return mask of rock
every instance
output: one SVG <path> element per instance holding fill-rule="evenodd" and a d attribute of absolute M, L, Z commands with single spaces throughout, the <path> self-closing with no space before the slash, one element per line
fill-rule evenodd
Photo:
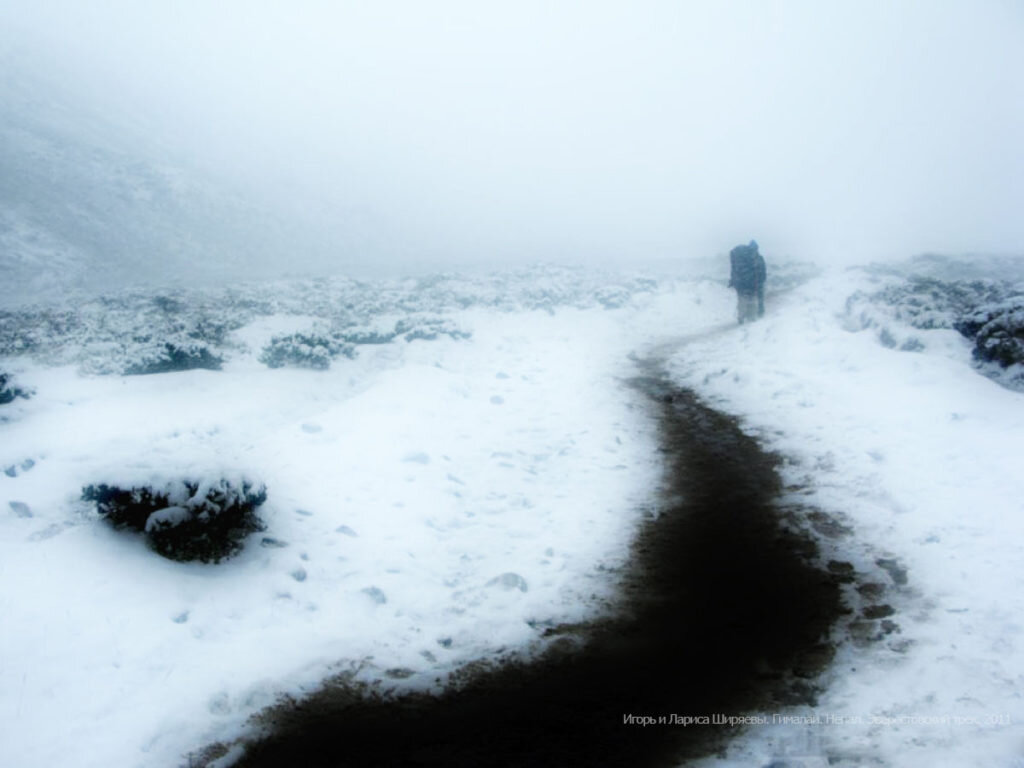
<path fill-rule="evenodd" d="M 842 561 L 830 560 L 827 564 L 828 571 L 839 581 L 845 583 L 851 583 L 855 578 L 855 569 L 852 563 Z"/>
<path fill-rule="evenodd" d="M 304 582 L 307 578 L 307 573 L 305 569 L 300 567 L 294 570 L 290 573 L 291 577 L 298 582 Z"/>
<path fill-rule="evenodd" d="M 887 635 L 896 632 L 900 631 L 899 625 L 895 622 L 886 618 L 881 621 L 881 626 L 883 633 Z"/>
<path fill-rule="evenodd" d="M 363 588 L 362 593 L 366 594 L 375 604 L 384 604 L 387 602 L 387 598 L 384 592 L 379 588 L 375 586 Z"/>
<path fill-rule="evenodd" d="M 886 572 L 897 586 L 905 586 L 908 582 L 907 569 L 901 565 L 898 560 L 889 558 L 880 558 L 875 561 L 877 566 Z"/>
<path fill-rule="evenodd" d="M 875 599 L 880 597 L 886 592 L 886 587 L 884 584 L 877 582 L 870 582 L 861 584 L 857 587 L 857 591 L 866 599 Z"/>
<path fill-rule="evenodd" d="M 271 537 L 263 537 L 260 542 L 260 546 L 266 548 L 283 548 L 288 546 L 288 542 Z"/>
<path fill-rule="evenodd" d="M 867 605 L 863 610 L 864 617 L 868 619 L 879 619 L 893 615 L 895 613 L 895 609 L 890 605 L 887 604 Z"/>
<path fill-rule="evenodd" d="M 352 537 L 357 537 L 358 534 L 350 527 L 346 525 L 339 525 L 335 530 L 336 532 Z"/>

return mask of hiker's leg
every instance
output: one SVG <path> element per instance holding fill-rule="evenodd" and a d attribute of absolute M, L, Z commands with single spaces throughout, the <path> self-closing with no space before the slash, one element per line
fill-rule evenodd
<path fill-rule="evenodd" d="M 755 296 L 752 294 L 739 294 L 738 311 L 739 323 L 756 320 L 756 313 Z"/>

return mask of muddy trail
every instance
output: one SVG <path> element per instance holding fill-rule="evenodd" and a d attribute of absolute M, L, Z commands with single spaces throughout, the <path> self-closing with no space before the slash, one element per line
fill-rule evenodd
<path fill-rule="evenodd" d="M 732 419 L 701 404 L 692 393 L 669 385 L 656 363 L 648 363 L 632 383 L 658 418 L 667 474 L 658 516 L 644 524 L 634 545 L 629 572 L 623 577 L 621 614 L 587 626 L 549 630 L 564 636 L 538 658 L 477 669 L 460 677 L 460 684 L 442 695 L 413 694 L 395 698 L 377 696 L 346 684 L 329 685 L 301 703 L 278 707 L 263 716 L 271 735 L 251 746 L 239 765 L 248 768 L 293 766 L 670 766 L 713 751 L 736 732 L 723 725 L 673 725 L 672 716 L 777 712 L 784 705 L 815 702 L 814 678 L 832 658 L 832 647 L 824 640 L 843 611 L 837 579 L 815 564 L 816 548 L 812 540 L 783 526 L 774 502 L 780 490 L 776 456 L 765 452 Z M 667 723 L 645 726 L 627 722 L 628 716 L 667 718 Z"/>

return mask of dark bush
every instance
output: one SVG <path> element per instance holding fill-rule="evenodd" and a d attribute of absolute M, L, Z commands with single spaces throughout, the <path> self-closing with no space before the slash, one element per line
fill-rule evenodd
<path fill-rule="evenodd" d="M 973 338 L 975 342 L 973 353 L 976 359 L 997 364 L 1005 368 L 1015 364 L 1024 363 L 1024 296 L 1015 296 L 1005 301 L 980 307 L 962 318 L 956 325 L 957 330 L 969 338 Z"/>
<path fill-rule="evenodd" d="M 329 368 L 333 359 L 339 356 L 355 358 L 355 350 L 353 345 L 344 341 L 333 334 L 296 333 L 285 336 L 272 338 L 270 343 L 263 350 L 259 360 L 271 368 L 278 368 L 286 366 L 324 370 Z"/>
<path fill-rule="evenodd" d="M 241 551 L 245 535 L 265 528 L 255 510 L 267 500 L 266 487 L 244 480 L 235 482 L 222 479 L 215 484 L 197 482 L 190 480 L 171 482 L 158 486 L 139 486 L 126 489 L 105 484 L 90 485 L 83 488 L 82 499 L 96 503 L 97 511 L 116 528 L 134 530 L 144 534 L 155 551 L 167 558 L 180 561 L 218 562 Z"/>
<path fill-rule="evenodd" d="M 28 399 L 31 395 L 31 391 L 23 389 L 14 385 L 9 374 L 4 373 L 0 373 L 0 405 L 12 403 L 16 398 Z"/>
<path fill-rule="evenodd" d="M 223 363 L 223 358 L 211 352 L 205 344 L 196 343 L 185 346 L 169 343 L 164 343 L 163 348 L 157 355 L 147 357 L 128 366 L 124 371 L 124 375 L 142 375 L 175 372 L 197 369 L 220 370 Z"/>

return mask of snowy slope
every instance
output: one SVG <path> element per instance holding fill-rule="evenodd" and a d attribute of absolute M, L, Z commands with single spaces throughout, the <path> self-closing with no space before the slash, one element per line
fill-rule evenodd
<path fill-rule="evenodd" d="M 297 216 L 273 210 L 264 197 L 242 184 L 228 181 L 156 140 L 143 112 L 127 116 L 106 114 L 68 84 L 32 69 L 0 50 L 0 211 L 0 266 L 5 278 L 0 285 L 0 305 L 16 304 L 40 295 L 52 301 L 71 291 L 97 292 L 135 283 L 185 284 L 196 281 L 233 279 L 243 274 L 280 274 L 295 267 L 296 252 L 339 261 L 338 249 L 308 235 Z"/>

